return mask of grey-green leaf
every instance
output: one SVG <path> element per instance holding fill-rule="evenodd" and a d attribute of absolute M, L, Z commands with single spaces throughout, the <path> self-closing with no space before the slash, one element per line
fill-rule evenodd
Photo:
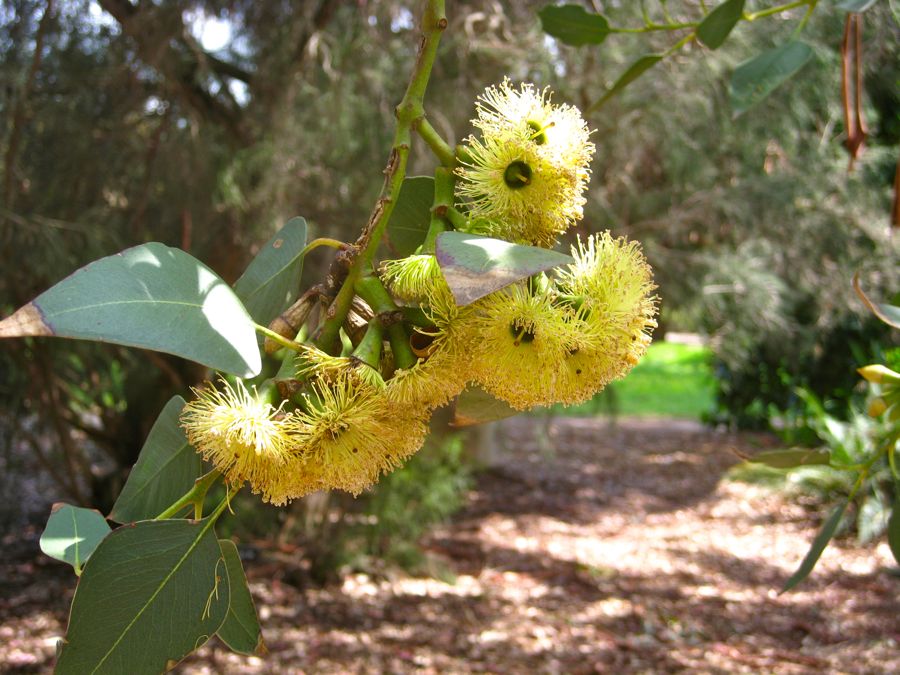
<path fill-rule="evenodd" d="M 306 244 L 307 232 L 307 224 L 304 218 L 296 217 L 290 220 L 267 242 L 234 285 L 235 292 L 251 316 L 257 323 L 266 326 L 294 301 L 298 295 L 303 262 L 301 254 Z"/>
<path fill-rule="evenodd" d="M 868 295 L 862 290 L 858 272 L 853 277 L 853 286 L 856 292 L 867 308 L 871 311 L 882 321 L 895 328 L 900 328 L 900 307 L 888 304 L 876 303 L 870 299 Z"/>
<path fill-rule="evenodd" d="M 121 527 L 109 535 L 95 551 L 80 580 L 72 604 L 67 632 L 56 668 L 57 675 L 108 674 L 156 675 L 170 669 L 188 654 L 206 642 L 222 626 L 229 606 L 230 595 L 227 571 L 210 518 L 199 521 L 178 520 L 144 521 Z"/>
<path fill-rule="evenodd" d="M 463 232 L 444 232 L 437 236 L 436 256 L 446 281 L 458 305 L 463 306 L 519 280 L 551 268 L 574 262 L 570 256 L 543 248 L 519 245 L 505 241 Z"/>
<path fill-rule="evenodd" d="M 791 590 L 804 580 L 811 572 L 828 544 L 834 535 L 840 523 L 850 501 L 846 501 L 834 510 L 815 538 L 809 550 L 797 570 L 788 580 L 782 589 L 782 593 Z"/>
<path fill-rule="evenodd" d="M 715 50 L 723 44 L 730 33 L 742 16 L 745 0 L 726 0 L 711 11 L 701 22 L 696 31 L 699 41 L 711 49 Z"/>
<path fill-rule="evenodd" d="M 387 225 L 388 239 L 392 253 L 399 257 L 406 257 L 414 253 L 424 240 L 430 223 L 432 206 L 434 199 L 434 179 L 427 176 L 413 176 L 403 180 L 398 198 Z"/>
<path fill-rule="evenodd" d="M 80 575 L 84 564 L 92 554 L 103 539 L 110 533 L 111 529 L 102 515 L 96 510 L 82 508 L 56 502 L 52 508 L 51 514 L 39 542 L 41 550 L 50 557 L 72 565 L 76 575 Z"/>
<path fill-rule="evenodd" d="M 749 462 L 761 463 L 771 467 L 784 469 L 812 465 L 828 465 L 830 460 L 830 452 L 826 449 L 807 449 L 797 448 L 783 450 L 765 451 L 748 458 Z"/>
<path fill-rule="evenodd" d="M 211 368 L 244 377 L 256 376 L 262 367 L 253 322 L 242 304 L 227 284 L 202 263 L 183 251 L 157 243 L 148 243 L 96 261 L 70 275 L 7 318 L 0 322 L 0 337 L 51 336 L 101 341 L 165 352 L 196 361 Z"/>
<path fill-rule="evenodd" d="M 876 0 L 842 0 L 841 2 L 837 3 L 836 8 L 855 13 L 860 13 L 865 11 L 875 4 Z"/>
<path fill-rule="evenodd" d="M 226 619 L 218 631 L 218 637 L 234 652 L 249 655 L 260 655 L 266 652 L 256 611 L 236 545 L 230 540 L 220 539 L 219 543 L 227 568 L 230 587 L 230 603 Z"/>
<path fill-rule="evenodd" d="M 129 475 L 125 485 L 114 505 L 109 517 L 116 522 L 123 523 L 154 518 L 192 488 L 196 479 L 200 475 L 202 467 L 199 455 L 189 444 L 179 422 L 179 416 L 186 402 L 179 396 L 174 396 L 166 405 L 151 429 L 138 458 Z"/>
<path fill-rule="evenodd" d="M 888 523 L 887 537 L 890 549 L 896 562 L 900 565 L 900 489 L 898 489 L 898 494 L 894 501 L 891 514 Z"/>
<path fill-rule="evenodd" d="M 603 95 L 600 99 L 590 106 L 589 110 L 595 110 L 600 107 L 664 58 L 665 54 L 648 54 L 642 56 L 630 65 L 626 70 Z"/>
<path fill-rule="evenodd" d="M 589 44 L 601 44 L 611 32 L 608 21 L 603 15 L 587 12 L 582 6 L 569 4 L 560 6 L 550 5 L 544 7 L 538 12 L 544 32 L 566 44 L 574 46 Z"/>
<path fill-rule="evenodd" d="M 514 409 L 505 402 L 495 398 L 478 386 L 470 386 L 459 395 L 455 403 L 454 416 L 451 424 L 455 427 L 466 427 L 503 419 L 516 415 L 521 411 Z"/>
<path fill-rule="evenodd" d="M 730 96 L 732 108 L 735 114 L 741 114 L 767 97 L 778 87 L 793 76 L 809 61 L 813 54 L 811 47 L 803 42 L 793 40 L 785 44 L 765 52 L 740 64 L 732 75 L 730 86 Z"/>

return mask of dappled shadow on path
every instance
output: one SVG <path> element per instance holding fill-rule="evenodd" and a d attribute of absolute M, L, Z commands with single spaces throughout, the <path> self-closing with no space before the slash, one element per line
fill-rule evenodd
<path fill-rule="evenodd" d="M 885 546 L 863 549 L 844 542 L 828 549 L 814 575 L 796 593 L 779 596 L 776 592 L 803 555 L 818 526 L 816 516 L 763 489 L 721 480 L 738 456 L 772 444 L 768 437 L 718 435 L 693 426 L 625 422 L 612 431 L 600 420 L 554 420 L 548 433 L 552 452 L 539 442 L 540 424 L 526 418 L 505 423 L 508 441 L 491 469 L 479 475 L 464 510 L 422 542 L 435 565 L 455 574 L 453 583 L 401 575 L 386 579 L 348 573 L 340 586 L 298 589 L 264 557 L 248 566 L 248 576 L 260 611 L 269 653 L 265 658 L 230 656 L 220 644 L 205 648 L 179 668 L 183 673 L 407 673 L 483 672 L 502 673 L 686 672 L 719 673 L 900 673 L 898 606 L 900 580 L 888 573 L 889 555 Z M 45 621 L 28 629 L 41 659 L 17 672 L 42 672 L 52 660 L 52 636 L 63 629 L 65 600 L 49 613 L 38 601 L 22 606 L 5 630 L 23 630 L 27 619 Z"/>

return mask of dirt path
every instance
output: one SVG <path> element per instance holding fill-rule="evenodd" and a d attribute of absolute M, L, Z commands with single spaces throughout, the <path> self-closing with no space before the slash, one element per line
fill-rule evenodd
<path fill-rule="evenodd" d="M 802 558 L 817 526 L 816 515 L 763 489 L 720 479 L 736 458 L 734 451 L 753 452 L 772 442 L 766 437 L 716 435 L 691 424 L 626 421 L 613 431 L 601 420 L 559 419 L 549 427 L 553 453 L 542 452 L 533 419 L 506 421 L 507 447 L 496 467 L 481 475 L 463 513 L 427 540 L 428 549 L 458 575 L 454 585 L 431 579 L 374 580 L 362 575 L 349 576 L 340 587 L 299 590 L 271 574 L 271 567 L 247 566 L 270 654 L 264 659 L 238 657 L 209 646 L 179 669 L 185 673 L 417 672 L 666 673 L 900 673 L 900 580 L 889 572 L 893 565 L 886 545 L 861 549 L 849 541 L 828 548 L 813 577 L 797 592 L 779 597 L 776 591 Z M 51 668 L 54 640 L 63 630 L 71 580 L 52 563 L 30 562 L 13 565 L 0 586 L 0 669 L 4 672 L 43 672 Z"/>

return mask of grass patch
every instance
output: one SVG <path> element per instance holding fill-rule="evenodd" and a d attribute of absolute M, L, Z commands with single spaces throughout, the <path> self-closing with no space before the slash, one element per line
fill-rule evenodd
<path fill-rule="evenodd" d="M 590 401 L 570 407 L 558 405 L 551 409 L 554 414 L 573 416 L 592 416 L 600 414 L 610 414 L 636 416 L 662 416 L 698 419 L 712 408 L 714 397 L 714 380 L 710 365 L 712 352 L 708 347 L 661 342 L 650 345 L 646 355 L 625 379 L 613 383 Z"/>

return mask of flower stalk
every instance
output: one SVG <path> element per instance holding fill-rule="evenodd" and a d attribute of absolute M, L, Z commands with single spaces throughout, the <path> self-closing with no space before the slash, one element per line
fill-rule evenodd
<path fill-rule="evenodd" d="M 219 478 L 222 474 L 215 469 L 195 480 L 195 484 L 189 491 L 156 517 L 155 520 L 161 520 L 168 519 L 173 517 L 189 505 L 194 505 L 194 518 L 198 520 L 202 518 L 203 506 L 207 492 L 210 488 Z"/>

